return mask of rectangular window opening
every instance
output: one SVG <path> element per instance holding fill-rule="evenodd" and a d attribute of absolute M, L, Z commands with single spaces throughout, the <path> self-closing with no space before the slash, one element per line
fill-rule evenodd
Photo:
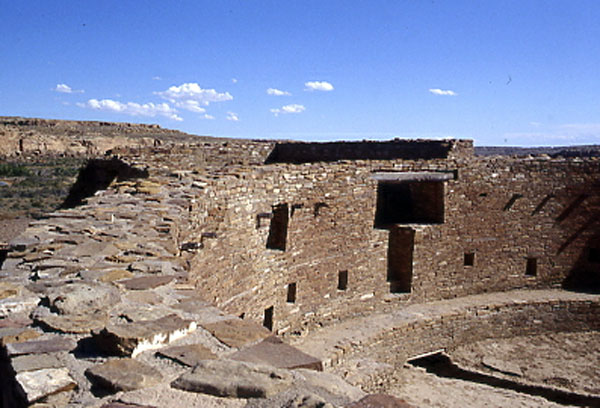
<path fill-rule="evenodd" d="M 537 274 L 537 258 L 532 257 L 528 257 L 526 261 L 526 273 L 525 271 L 526 276 L 536 276 Z"/>
<path fill-rule="evenodd" d="M 475 257 L 475 253 L 473 252 L 467 252 L 465 253 L 464 254 L 464 266 L 474 266 Z"/>
<path fill-rule="evenodd" d="M 275 307 L 271 306 L 264 310 L 264 315 L 263 326 L 267 328 L 268 330 L 272 331 L 273 327 L 273 318 L 274 308 Z"/>
<path fill-rule="evenodd" d="M 348 282 L 348 271 L 346 270 L 342 270 L 344 271 L 339 271 L 338 276 L 338 284 L 337 289 L 339 290 L 343 290 L 343 291 L 347 290 Z"/>
<path fill-rule="evenodd" d="M 287 300 L 285 300 L 289 303 L 295 303 L 296 301 L 296 291 L 297 287 L 295 282 L 288 284 L 287 296 Z"/>
<path fill-rule="evenodd" d="M 444 222 L 444 183 L 440 181 L 412 181 L 410 182 L 379 182 L 377 192 L 377 204 L 375 216 L 375 228 L 388 229 L 394 224 L 406 224 L 410 223 L 423 224 L 439 224 Z"/>
<path fill-rule="evenodd" d="M 267 240 L 267 248 L 285 251 L 286 249 L 287 234 L 289 218 L 288 203 L 273 205 L 273 214 L 271 220 L 269 234 Z"/>

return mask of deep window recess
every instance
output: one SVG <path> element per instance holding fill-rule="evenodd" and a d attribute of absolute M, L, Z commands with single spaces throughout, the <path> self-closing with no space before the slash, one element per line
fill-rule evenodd
<path fill-rule="evenodd" d="M 273 316 L 274 308 L 275 307 L 271 306 L 270 307 L 264 310 L 264 315 L 263 326 L 267 328 L 268 330 L 272 331 L 273 325 Z"/>
<path fill-rule="evenodd" d="M 375 228 L 380 228 L 385 229 L 394 224 L 416 223 L 423 224 L 436 224 L 444 222 L 444 186 L 442 181 L 410 181 L 408 182 L 380 182 L 378 186 L 377 195 L 377 205 L 375 217 Z"/>
<path fill-rule="evenodd" d="M 536 276 L 537 274 L 537 258 L 532 257 L 528 257 L 526 261 L 526 270 L 525 274 L 528 276 Z"/>
<path fill-rule="evenodd" d="M 269 233 L 267 241 L 267 248 L 285 251 L 286 247 L 287 234 L 289 218 L 288 204 L 279 204 L 273 207 L 273 214 L 271 220 Z"/>
<path fill-rule="evenodd" d="M 338 276 L 338 285 L 337 289 L 340 290 L 347 290 L 348 282 L 348 271 L 346 270 L 342 270 L 344 271 L 339 271 Z"/>
<path fill-rule="evenodd" d="M 591 263 L 600 263 L 600 248 L 589 248 L 588 251 L 588 261 Z M 1 261 L 0 263 L 1 265 Z"/>
<path fill-rule="evenodd" d="M 0 250 L 0 269 L 2 269 L 2 266 L 7 257 L 8 253 L 8 250 Z"/>
<path fill-rule="evenodd" d="M 473 252 L 467 252 L 465 253 L 464 254 L 464 266 L 474 266 L 475 257 L 475 253 Z"/>
<path fill-rule="evenodd" d="M 297 287 L 295 282 L 288 284 L 287 296 L 287 300 L 285 300 L 289 303 L 295 303 L 296 301 L 296 291 Z"/>
<path fill-rule="evenodd" d="M 388 266 L 387 279 L 390 284 L 390 291 L 393 293 L 410 293 L 412 281 L 414 240 L 415 230 L 411 228 L 403 228 L 395 227 L 390 230 L 389 236 L 388 253 Z"/>

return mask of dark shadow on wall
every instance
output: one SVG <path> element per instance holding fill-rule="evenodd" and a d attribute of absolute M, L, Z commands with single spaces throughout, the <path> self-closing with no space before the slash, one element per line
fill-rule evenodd
<path fill-rule="evenodd" d="M 92 159 L 87 162 L 86 166 L 81 169 L 75 183 L 71 188 L 67 197 L 59 208 L 62 209 L 72 208 L 83 204 L 85 199 L 94 195 L 97 191 L 106 189 L 115 180 L 122 181 L 139 178 L 146 178 L 150 175 L 147 170 L 133 167 L 122 161 L 116 158 L 110 159 Z"/>
<path fill-rule="evenodd" d="M 600 293 L 600 223 L 597 219 L 592 226 L 595 230 L 593 235 L 589 238 L 581 255 L 575 262 L 569 274 L 564 280 L 562 284 L 564 289 L 588 293 Z"/>

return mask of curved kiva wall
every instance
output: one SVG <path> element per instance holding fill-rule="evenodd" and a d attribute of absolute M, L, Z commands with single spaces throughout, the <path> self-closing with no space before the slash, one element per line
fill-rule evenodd
<path fill-rule="evenodd" d="M 330 365 L 359 353 L 362 358 L 370 357 L 395 365 L 401 365 L 408 359 L 442 349 L 450 350 L 461 345 L 493 338 L 507 338 L 526 335 L 532 335 L 550 332 L 600 331 L 600 298 L 583 295 L 581 299 L 545 299 L 503 303 L 497 302 L 486 305 L 471 306 L 441 314 L 434 317 L 410 319 L 404 320 L 362 344 L 340 345 L 329 359 Z"/>
<path fill-rule="evenodd" d="M 380 161 L 345 161 L 333 163 L 277 164 L 258 167 L 230 169 L 229 174 L 208 179 L 191 211 L 197 219 L 196 235 L 204 234 L 203 247 L 191 262 L 191 270 L 201 292 L 227 311 L 259 321 L 272 319 L 274 331 L 293 332 L 312 322 L 321 322 L 363 312 L 384 298 L 401 303 L 411 303 L 519 288 L 539 288 L 560 285 L 575 267 L 586 269 L 587 276 L 598 274 L 600 263 L 595 257 L 600 249 L 593 238 L 599 231 L 600 197 L 600 160 L 530 158 L 481 158 L 451 154 L 448 159 Z M 379 199 L 377 174 L 401 173 L 416 172 L 411 182 L 418 182 L 421 173 L 451 175 L 432 190 L 425 188 L 412 190 L 412 205 L 431 208 L 439 189 L 443 202 L 442 223 L 410 223 L 374 228 Z M 391 209 L 396 205 L 392 190 Z"/>

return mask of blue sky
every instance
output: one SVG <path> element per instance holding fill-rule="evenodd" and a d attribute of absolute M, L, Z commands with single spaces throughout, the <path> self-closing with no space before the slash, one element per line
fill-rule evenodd
<path fill-rule="evenodd" d="M 0 0 L 0 56 L 0 115 L 70 119 L 154 123 L 195 134 L 232 137 L 313 140 L 345 140 L 448 137 L 473 138 L 478 145 L 558 145 L 600 143 L 600 2 L 596 0 L 494 1 L 382 1 L 322 0 L 286 1 L 230 0 L 194 1 L 54 1 Z"/>

